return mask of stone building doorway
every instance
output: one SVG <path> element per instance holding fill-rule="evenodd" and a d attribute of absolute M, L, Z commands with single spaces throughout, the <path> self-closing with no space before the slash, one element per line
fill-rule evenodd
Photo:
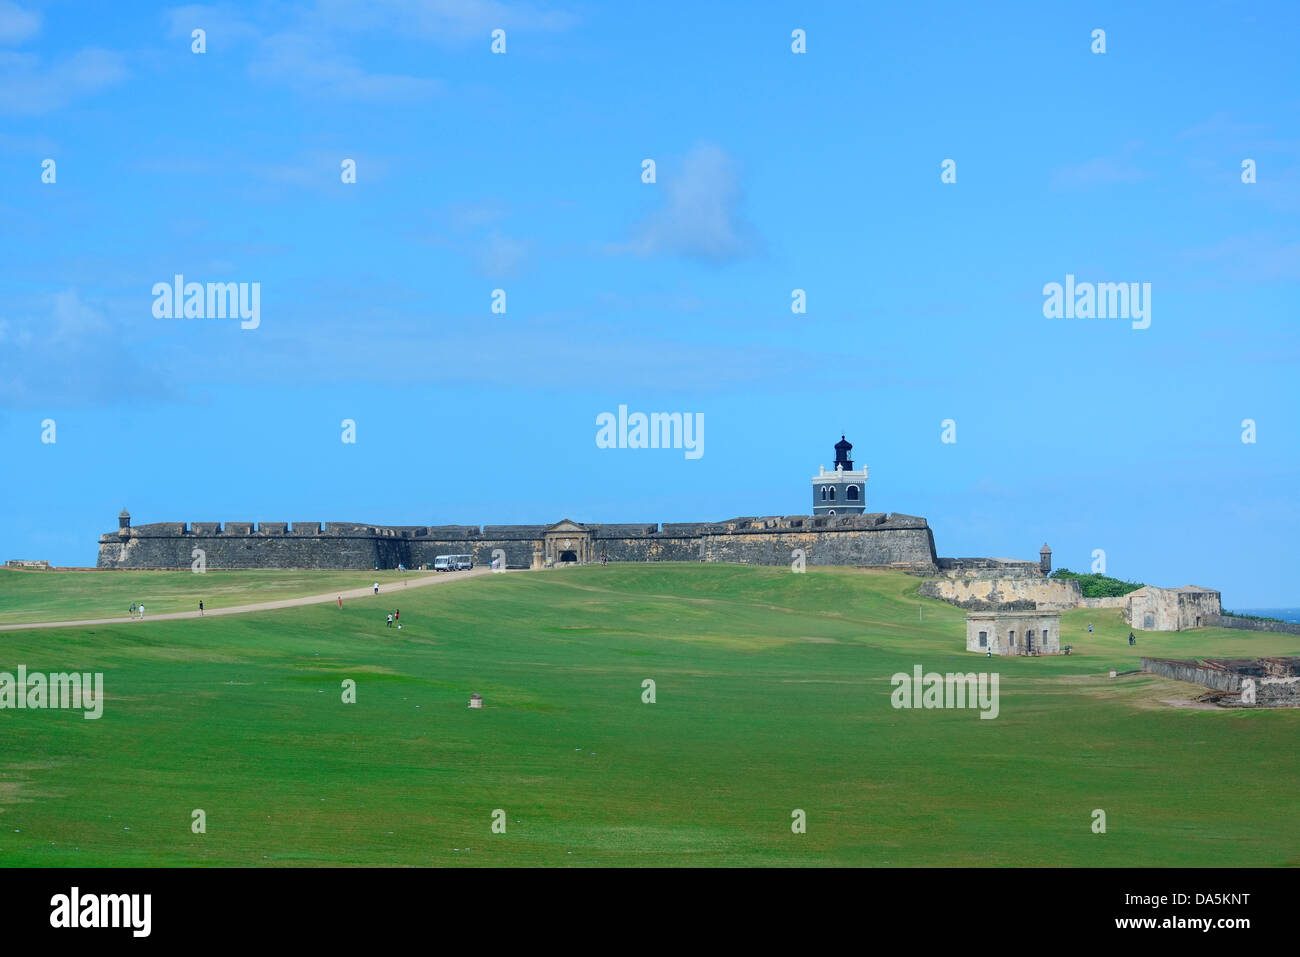
<path fill-rule="evenodd" d="M 593 535 L 590 529 L 572 521 L 565 519 L 546 529 L 543 535 L 543 559 L 546 564 L 581 564 L 593 560 Z"/>

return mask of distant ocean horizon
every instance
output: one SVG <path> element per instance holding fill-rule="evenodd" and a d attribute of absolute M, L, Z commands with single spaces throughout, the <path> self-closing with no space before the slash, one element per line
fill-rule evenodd
<path fill-rule="evenodd" d="M 1300 608 L 1290 608 L 1257 609 L 1243 608 L 1234 608 L 1230 611 L 1258 617 L 1277 618 L 1289 622 L 1300 622 Z M 1228 614 L 1229 609 L 1225 609 L 1223 613 Z"/>

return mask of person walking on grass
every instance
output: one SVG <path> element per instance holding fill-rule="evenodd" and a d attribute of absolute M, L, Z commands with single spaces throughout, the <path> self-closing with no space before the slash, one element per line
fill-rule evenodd
<path fill-rule="evenodd" d="M 1131 631 L 1128 640 L 1130 646 L 1135 646 L 1135 636 Z"/>
<path fill-rule="evenodd" d="M 391 628 L 393 624 L 393 614 L 389 613 L 387 616 L 387 627 Z"/>
<path fill-rule="evenodd" d="M 376 596 L 379 592 L 379 584 L 376 582 L 373 587 L 373 591 Z"/>
<path fill-rule="evenodd" d="M 340 611 L 342 608 L 342 602 L 341 595 L 339 595 L 338 598 L 338 607 Z"/>
<path fill-rule="evenodd" d="M 145 608 L 144 604 L 141 602 L 138 606 L 139 617 L 141 620 L 144 618 Z"/>
<path fill-rule="evenodd" d="M 201 599 L 198 604 L 201 617 L 204 616 L 204 603 Z"/>
<path fill-rule="evenodd" d="M 130 615 L 133 619 L 136 615 L 136 602 L 133 601 L 131 605 L 129 611 L 130 611 Z"/>

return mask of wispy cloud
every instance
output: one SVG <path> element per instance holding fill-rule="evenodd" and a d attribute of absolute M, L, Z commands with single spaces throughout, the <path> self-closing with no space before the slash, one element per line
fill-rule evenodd
<path fill-rule="evenodd" d="M 169 26 L 169 36 L 174 39 L 191 37 L 193 30 L 198 29 L 204 30 L 208 47 L 213 53 L 222 52 L 244 41 L 260 39 L 262 32 L 244 17 L 237 9 L 223 5 L 210 5 L 192 4 L 170 9 L 163 15 Z"/>
<path fill-rule="evenodd" d="M 577 17 L 568 12 L 546 9 L 530 3 L 508 3 L 501 0 L 319 0 L 313 10 L 313 17 L 317 22 L 348 31 L 366 30 L 397 31 L 444 43 L 479 39 L 486 44 L 491 31 L 498 28 L 526 32 L 557 32 L 566 30 L 577 24 Z"/>
<path fill-rule="evenodd" d="M 426 99 L 440 93 L 443 87 L 440 80 L 405 75 L 374 73 L 365 69 L 357 59 L 336 49 L 329 38 L 293 32 L 283 32 L 265 39 L 250 69 L 252 77 L 285 82 L 298 91 L 333 99 L 355 101 L 375 100 L 387 102 Z"/>
<path fill-rule="evenodd" d="M 1141 147 L 1141 143 L 1129 142 L 1114 154 L 1090 159 L 1081 163 L 1059 167 L 1051 174 L 1051 185 L 1055 188 L 1083 188 L 1135 182 L 1146 178 L 1146 174 L 1134 161 L 1134 155 Z"/>
<path fill-rule="evenodd" d="M 373 72 L 358 58 L 344 51 L 340 45 L 358 28 L 358 19 L 347 25 L 339 10 L 329 7 L 323 11 L 303 6 L 286 8 L 287 18 L 281 16 L 276 26 L 253 22 L 245 13 L 225 5 L 188 5 L 168 11 L 165 18 L 171 38 L 189 37 L 194 29 L 205 30 L 209 53 L 226 52 L 243 48 L 249 57 L 248 74 L 256 80 L 284 84 L 299 93 L 339 101 L 411 102 L 435 96 L 443 89 L 440 80 L 407 75 Z M 356 13 L 360 20 L 369 19 L 361 12 Z"/>
<path fill-rule="evenodd" d="M 483 273 L 489 276 L 501 278 L 510 278 L 518 274 L 529 257 L 532 243 L 501 235 L 494 230 L 487 237 L 478 249 L 479 266 Z"/>
<path fill-rule="evenodd" d="M 84 299 L 76 289 L 66 289 L 40 300 L 28 311 L 0 313 L 0 403 L 7 405 L 31 405 L 39 401 L 64 403 L 103 402 L 142 397 L 171 399 L 178 394 L 138 359 L 102 306 Z"/>
<path fill-rule="evenodd" d="M 339 186 L 343 159 L 355 160 L 360 181 L 368 184 L 382 179 L 388 173 L 389 163 L 381 158 L 358 153 L 354 150 L 341 150 L 331 151 L 318 150 L 302 154 L 286 162 L 250 166 L 250 172 L 271 183 L 281 186 L 286 185 L 337 193 Z"/>
<path fill-rule="evenodd" d="M 462 45 L 476 39 L 487 45 L 492 29 L 544 32 L 565 31 L 577 21 L 572 15 L 523 4 L 484 0 L 319 0 L 315 3 L 272 7 L 252 13 L 226 5 L 187 5 L 169 10 L 166 17 L 171 37 L 188 37 L 194 28 L 206 30 L 209 51 L 249 46 L 249 75 L 264 81 L 284 83 L 301 94 L 345 101 L 402 102 L 425 100 L 443 93 L 444 83 L 437 78 L 372 71 L 365 60 L 349 52 L 349 43 L 359 34 L 379 34 L 389 37 L 410 37 L 446 45 Z"/>
<path fill-rule="evenodd" d="M 1252 234 L 1230 237 L 1212 246 L 1190 251 L 1186 257 L 1196 267 L 1198 274 L 1203 274 L 1207 268 L 1217 269 L 1228 279 L 1239 281 L 1284 281 L 1300 279 L 1300 242 L 1292 238 L 1280 238 L 1274 235 Z"/>
<path fill-rule="evenodd" d="M 95 93 L 123 79 L 127 73 L 121 54 L 98 48 L 85 48 L 69 56 L 47 63 L 36 54 L 9 52 L 0 52 L 0 112 L 13 114 L 38 115 L 59 109 L 75 99 Z"/>
<path fill-rule="evenodd" d="M 410 238 L 466 257 L 467 263 L 485 277 L 495 280 L 514 278 L 525 271 L 535 257 L 536 243 L 532 240 L 508 234 L 508 222 L 519 210 L 495 197 L 458 202 L 434 211 L 430 217 L 436 225 L 437 233 L 420 228 L 412 231 Z M 555 248 L 550 246 L 547 251 L 554 254 Z"/>
<path fill-rule="evenodd" d="M 0 44 L 15 44 L 23 42 L 38 33 L 42 24 L 39 12 L 27 10 L 8 0 L 0 0 Z"/>
<path fill-rule="evenodd" d="M 631 240 L 611 247 L 618 252 L 629 252 L 643 256 L 676 256 L 716 264 L 736 261 L 754 253 L 759 245 L 754 229 L 741 215 L 743 194 L 735 164 L 719 146 L 705 143 L 693 149 L 683 160 L 677 170 L 659 168 L 657 188 L 663 191 L 664 203 L 634 229 Z"/>
<path fill-rule="evenodd" d="M 1237 141 L 1258 136 L 1267 128 L 1262 124 L 1240 122 L 1226 112 L 1218 112 L 1209 118 L 1182 131 L 1177 135 L 1181 139 L 1209 138 L 1216 141 L 1231 140 Z"/>

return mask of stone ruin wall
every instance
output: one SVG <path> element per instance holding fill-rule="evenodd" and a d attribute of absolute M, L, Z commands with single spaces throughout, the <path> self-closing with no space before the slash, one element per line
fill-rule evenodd
<path fill-rule="evenodd" d="M 1300 658 L 1211 659 L 1195 660 L 1162 659 L 1142 657 L 1141 671 L 1164 677 L 1197 684 L 1226 695 L 1217 703 L 1232 707 L 1250 707 L 1240 700 L 1244 679 L 1251 678 L 1255 683 L 1256 707 L 1300 707 Z"/>
<path fill-rule="evenodd" d="M 968 610 L 988 610 L 996 608 L 1023 610 L 1063 610 L 1077 608 L 1083 602 L 1079 582 L 1074 579 L 1059 579 L 1015 577 L 1011 578 L 974 578 L 970 579 L 934 578 L 922 582 L 918 591 L 922 596 L 942 600 Z"/>

